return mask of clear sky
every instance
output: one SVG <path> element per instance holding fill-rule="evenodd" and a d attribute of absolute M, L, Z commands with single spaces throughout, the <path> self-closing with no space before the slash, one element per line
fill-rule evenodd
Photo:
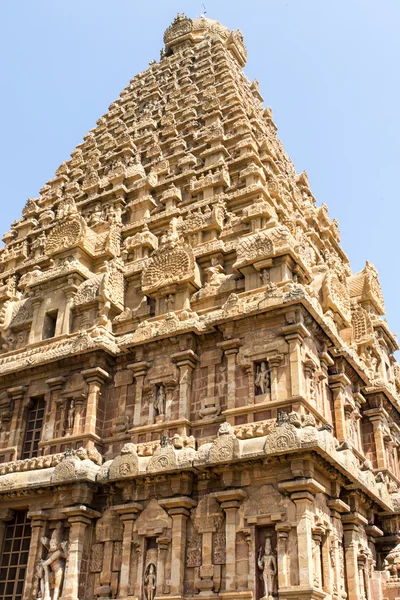
<path fill-rule="evenodd" d="M 367 258 L 378 268 L 385 297 L 388 321 L 392 331 L 400 333 L 400 313 L 397 308 L 400 284 L 396 269 L 399 243 L 398 181 L 400 152 L 400 68 L 400 0 L 205 0 L 207 16 L 220 21 L 230 29 L 242 29 L 249 56 L 245 71 L 250 79 L 258 78 L 265 103 L 272 107 L 281 138 L 298 171 L 306 170 L 318 204 L 327 203 L 331 217 L 339 220 L 343 246 L 355 271 L 363 268 Z M 135 74 L 146 69 L 150 60 L 159 58 L 163 33 L 179 11 L 193 17 L 201 15 L 202 3 L 195 0 L 3 0 L 0 7 L 2 24 L 0 42 L 1 82 L 0 106 L 1 122 L 0 175 L 2 187 L 0 230 L 6 232 L 11 222 L 19 217 L 27 198 L 37 196 L 41 188 L 108 107 Z"/>

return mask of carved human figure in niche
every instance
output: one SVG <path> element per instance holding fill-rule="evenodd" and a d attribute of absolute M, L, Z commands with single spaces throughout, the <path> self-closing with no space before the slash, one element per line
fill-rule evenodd
<path fill-rule="evenodd" d="M 263 269 L 260 275 L 262 281 L 262 285 L 264 286 L 268 286 L 270 283 L 270 273 L 269 269 Z"/>
<path fill-rule="evenodd" d="M 31 245 L 31 249 L 32 257 L 34 258 L 38 258 L 44 254 L 44 250 L 46 245 L 46 236 L 44 232 L 41 235 L 33 241 Z"/>
<path fill-rule="evenodd" d="M 169 294 L 165 299 L 165 306 L 167 311 L 169 312 L 174 310 L 174 306 L 175 302 L 173 294 Z"/>
<path fill-rule="evenodd" d="M 156 592 L 156 568 L 154 564 L 150 563 L 146 570 L 144 581 L 144 588 L 146 600 L 154 600 Z"/>
<path fill-rule="evenodd" d="M 62 584 L 65 570 L 65 563 L 67 556 L 67 542 L 63 541 L 64 535 L 64 529 L 61 520 L 57 524 L 49 540 L 47 537 L 43 536 L 40 541 L 44 547 L 48 551 L 47 558 L 41 560 L 37 567 L 37 574 L 38 588 L 35 595 L 43 600 L 58 600 L 62 588 Z"/>
<path fill-rule="evenodd" d="M 154 403 L 154 407 L 157 413 L 157 415 L 164 415 L 165 413 L 165 405 L 166 397 L 164 385 L 161 385 L 157 388 Z"/>
<path fill-rule="evenodd" d="M 267 364 L 264 360 L 260 365 L 257 365 L 255 378 L 256 394 L 265 394 L 269 391 L 270 387 L 270 372 Z"/>
<path fill-rule="evenodd" d="M 71 399 L 69 406 L 67 417 L 67 428 L 68 432 L 72 433 L 75 419 L 75 411 L 76 409 L 75 404 L 75 400 Z"/>
<path fill-rule="evenodd" d="M 272 594 L 274 593 L 276 576 L 277 574 L 277 562 L 271 546 L 271 539 L 267 536 L 265 543 L 265 547 L 261 546 L 259 550 L 257 565 L 262 572 L 262 576 L 264 589 L 264 596 L 261 598 L 269 600 L 273 598 Z"/>
<path fill-rule="evenodd" d="M 99 223 L 104 222 L 104 220 L 102 217 L 102 210 L 101 205 L 100 203 L 96 203 L 92 212 L 89 219 L 89 226 L 93 226 Z"/>

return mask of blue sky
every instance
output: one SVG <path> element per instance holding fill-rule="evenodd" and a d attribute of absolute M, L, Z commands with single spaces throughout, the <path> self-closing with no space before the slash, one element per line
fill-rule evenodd
<path fill-rule="evenodd" d="M 313 192 L 319 204 L 327 203 L 331 217 L 339 220 L 343 246 L 355 271 L 362 269 L 367 258 L 378 268 L 385 297 L 388 321 L 392 331 L 400 333 L 400 313 L 397 309 L 399 290 L 399 275 L 396 270 L 398 246 L 398 170 L 400 155 L 400 119 L 399 104 L 400 76 L 400 0 L 394 0 L 211 0 L 205 0 L 207 15 L 243 32 L 249 58 L 245 71 L 250 79 L 258 78 L 265 103 L 272 107 L 281 138 L 298 171 L 307 170 Z M 201 2 L 189 0 L 161 0 L 150 2 L 131 0 L 9 0 L 1 3 L 2 34 L 0 40 L 1 84 L 0 104 L 1 124 L 0 173 L 3 194 L 0 215 L 0 231 L 7 231 L 11 222 L 18 218 L 27 198 L 37 196 L 39 190 L 108 107 L 135 74 L 146 69 L 151 58 L 158 60 L 164 31 L 179 11 L 193 17 L 202 13 Z"/>

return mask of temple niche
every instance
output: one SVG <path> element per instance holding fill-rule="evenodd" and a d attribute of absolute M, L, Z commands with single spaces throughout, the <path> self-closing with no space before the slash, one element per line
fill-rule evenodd
<path fill-rule="evenodd" d="M 338 223 L 313 195 L 307 173 L 297 174 L 278 137 L 271 108 L 264 105 L 258 80 L 250 82 L 242 71 L 248 56 L 242 34 L 204 16 L 192 19 L 180 13 L 166 30 L 160 60 L 134 77 L 35 198 L 28 199 L 20 217 L 4 236 L 0 260 L 0 600 L 192 600 L 196 598 L 228 600 L 396 600 L 400 595 L 400 368 L 394 355 L 399 345 L 385 318 L 383 296 L 377 271 L 370 261 L 355 274 L 341 246 Z"/>

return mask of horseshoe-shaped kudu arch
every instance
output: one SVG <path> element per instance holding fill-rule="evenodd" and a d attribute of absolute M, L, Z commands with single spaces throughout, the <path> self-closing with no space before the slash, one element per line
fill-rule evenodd
<path fill-rule="evenodd" d="M 20 220 L 13 222 L 0 254 L 0 600 L 175 600 L 200 598 L 204 600 L 393 600 L 400 596 L 400 466 L 400 369 L 393 354 L 398 345 L 383 316 L 384 303 L 376 269 L 369 261 L 361 272 L 353 273 L 340 243 L 338 223 L 329 217 L 326 205 L 318 206 L 305 173 L 297 174 L 279 139 L 270 108 L 265 108 L 257 80 L 250 82 L 242 71 L 248 57 L 241 32 L 204 17 L 190 19 L 180 13 L 166 31 L 161 59 L 133 79 L 35 198 L 28 199 Z"/>

